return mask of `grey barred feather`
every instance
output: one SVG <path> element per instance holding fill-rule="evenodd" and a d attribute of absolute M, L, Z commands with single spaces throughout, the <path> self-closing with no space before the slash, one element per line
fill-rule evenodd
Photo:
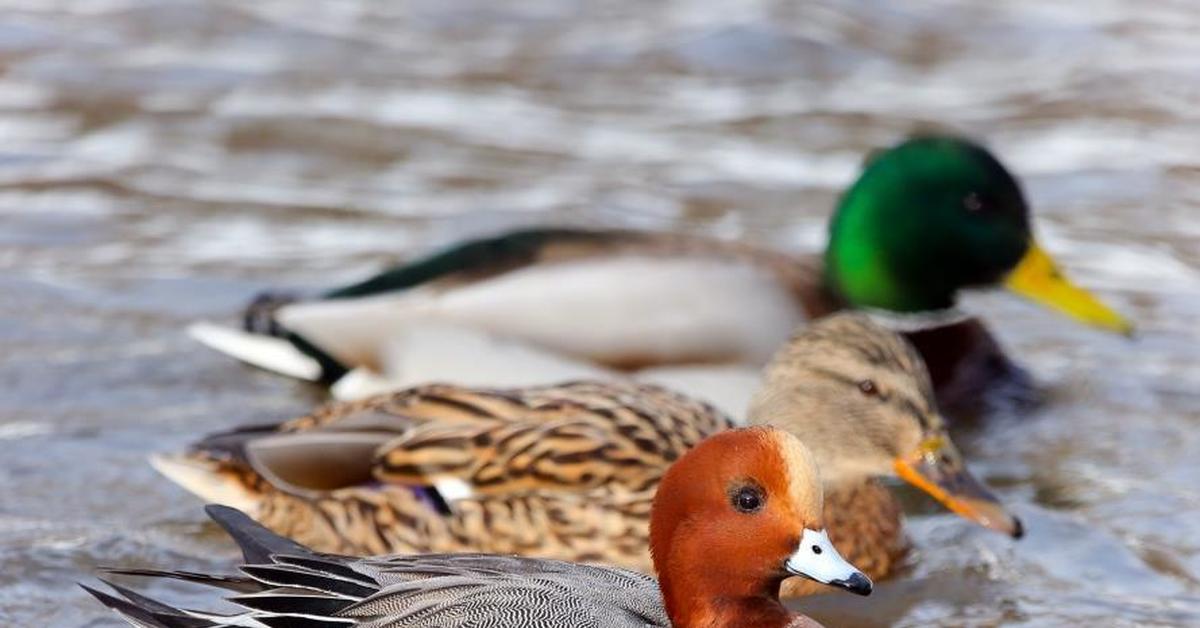
<path fill-rule="evenodd" d="M 263 528 L 241 512 L 226 507 L 211 506 L 206 510 L 237 542 L 247 557 L 263 558 L 262 548 L 284 548 L 290 553 L 268 555 L 259 564 L 245 564 L 240 569 L 256 589 L 228 599 L 248 610 L 239 614 L 223 616 L 174 608 L 115 584 L 108 583 L 121 598 L 84 586 L 101 602 L 138 628 L 213 628 L 227 626 L 295 626 L 307 628 L 361 627 L 366 628 L 482 628 L 520 626 L 532 628 L 638 628 L 670 626 L 655 579 L 634 571 L 540 559 L 482 554 L 451 554 L 358 558 L 314 553 Z M 215 586 L 231 578 L 184 572 L 138 570 L 113 572 L 169 578 Z"/>

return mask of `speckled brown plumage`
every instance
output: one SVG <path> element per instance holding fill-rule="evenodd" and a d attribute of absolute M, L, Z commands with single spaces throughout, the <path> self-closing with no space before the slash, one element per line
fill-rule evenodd
<path fill-rule="evenodd" d="M 191 457 L 219 464 L 220 473 L 258 497 L 256 518 L 272 528 L 318 550 L 363 555 L 386 553 L 483 551 L 493 553 L 515 553 L 650 568 L 646 551 L 646 529 L 653 490 L 666 467 L 702 438 L 732 426 L 732 421 L 710 406 L 646 384 L 581 382 L 515 391 L 470 390 L 446 385 L 430 385 L 359 401 L 333 404 L 281 426 L 275 435 L 364 430 L 383 434 L 371 468 L 371 481 L 329 490 L 274 485 L 252 470 L 257 433 L 241 444 L 246 448 L 239 456 L 220 455 L 200 442 Z M 439 512 L 409 487 L 433 486 L 450 477 L 471 485 L 474 496 L 452 502 L 447 513 Z M 228 446 L 228 434 L 209 439 Z M 323 460 L 316 456 L 311 463 L 319 468 Z"/>
<path fill-rule="evenodd" d="M 378 450 L 373 475 L 381 481 L 397 484 L 422 484 L 436 478 L 456 478 L 468 483 L 479 494 L 510 494 L 543 489 L 599 488 L 606 491 L 638 491 L 648 489 L 664 468 L 702 438 L 734 424 L 714 407 L 653 385 L 624 382 L 572 382 L 559 385 L 510 390 L 486 390 L 434 384 L 353 402 L 332 404 L 308 416 L 282 424 L 281 433 L 331 429 L 371 421 L 397 435 Z"/>
<path fill-rule="evenodd" d="M 658 479 L 670 462 L 704 437 L 733 425 L 730 420 L 712 407 L 646 384 L 580 382 L 518 391 L 471 390 L 445 385 L 432 385 L 358 401 L 332 404 L 280 426 L 281 435 L 370 425 L 374 431 L 386 426 L 395 435 L 379 448 L 373 467 L 374 482 L 323 491 L 290 490 L 269 483 L 242 459 L 221 461 L 221 472 L 259 497 L 256 518 L 273 530 L 320 551 L 362 555 L 391 553 L 476 552 L 528 555 L 583 562 L 600 562 L 650 572 L 647 544 L 649 508 Z M 903 545 L 899 511 L 887 490 L 871 483 L 826 493 L 826 512 L 831 538 L 845 557 L 873 578 L 884 578 L 897 558 L 896 548 Z M 434 478 L 457 477 L 479 489 L 473 497 L 455 501 L 441 514 L 409 487 L 429 485 Z M 809 593 L 823 588 L 793 578 L 786 591 Z M 201 442 L 191 456 L 215 460 Z"/>

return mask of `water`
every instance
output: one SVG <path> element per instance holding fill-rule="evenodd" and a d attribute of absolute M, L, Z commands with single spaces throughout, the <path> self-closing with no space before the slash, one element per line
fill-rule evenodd
<path fill-rule="evenodd" d="M 321 392 L 233 364 L 187 340 L 180 329 L 197 317 L 231 320 L 239 305 L 261 286 L 328 286 L 465 235 L 530 224 L 632 225 L 746 238 L 793 250 L 815 250 L 837 190 L 851 179 L 865 151 L 918 129 L 947 128 L 985 138 L 1024 180 L 1038 215 L 1038 234 L 1076 277 L 1141 324 L 1135 342 L 1091 332 L 1001 294 L 970 299 L 1007 345 L 1048 387 L 1051 401 L 1030 417 L 996 422 L 961 437 L 976 466 L 1025 519 L 1030 535 L 1016 544 L 923 505 L 910 521 L 921 559 L 908 575 L 867 600 L 830 598 L 813 604 L 832 625 L 1200 625 L 1200 260 L 1200 11 L 1191 2 L 923 2 L 904 8 L 876 0 L 721 3 L 552 0 L 504 5 L 486 1 L 312 2 L 205 0 L 2 0 L 0 27 L 0 448 L 0 626 L 120 626 L 74 586 L 100 564 L 225 569 L 235 552 L 203 519 L 196 501 L 152 473 L 144 457 L 224 426 L 281 418 L 308 408 Z M 201 604 L 195 592 L 155 585 L 177 602 Z"/>

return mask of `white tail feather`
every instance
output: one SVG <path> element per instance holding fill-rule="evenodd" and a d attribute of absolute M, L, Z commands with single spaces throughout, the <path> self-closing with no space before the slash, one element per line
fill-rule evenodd
<path fill-rule="evenodd" d="M 305 354 L 288 341 L 280 338 L 250 333 L 235 329 L 204 322 L 199 322 L 188 327 L 187 331 L 191 337 L 210 348 L 257 367 L 298 379 L 315 381 L 320 378 L 322 369 L 316 360 Z"/>

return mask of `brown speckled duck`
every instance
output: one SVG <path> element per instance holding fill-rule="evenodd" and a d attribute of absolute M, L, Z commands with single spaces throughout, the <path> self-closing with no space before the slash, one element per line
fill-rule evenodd
<path fill-rule="evenodd" d="M 155 459 L 157 469 L 201 497 L 241 508 L 274 530 L 322 551 L 350 553 L 484 551 L 606 563 L 648 571 L 647 530 L 651 495 L 668 465 L 705 437 L 734 424 L 710 405 L 649 384 L 579 382 L 506 391 L 431 384 L 351 402 L 339 402 L 281 425 L 237 430 L 207 438 L 183 455 Z M 924 490 L 958 514 L 1017 537 L 1022 528 L 967 471 L 946 430 L 920 357 L 905 340 L 860 314 L 838 314 L 802 330 L 770 361 L 747 422 L 781 426 L 807 443 L 822 470 L 826 489 L 825 513 L 837 548 L 875 579 L 893 572 L 907 549 L 900 508 L 878 477 L 898 476 Z M 797 582 L 786 594 L 809 592 Z"/>
<path fill-rule="evenodd" d="M 793 574 L 863 595 L 871 593 L 872 582 L 840 556 L 831 544 L 822 519 L 822 488 L 814 461 L 797 438 L 778 428 L 756 427 L 719 432 L 685 453 L 662 477 L 650 514 L 650 549 L 660 582 L 635 571 L 551 560 L 480 554 L 446 554 L 359 558 L 322 554 L 269 532 L 235 509 L 210 505 L 208 512 L 240 546 L 245 557 L 239 575 L 217 576 L 189 572 L 113 570 L 109 573 L 171 578 L 237 591 L 230 600 L 246 610 L 233 614 L 178 609 L 110 582 L 115 595 L 84 587 L 132 625 L 142 628 L 216 628 L 220 626 L 263 626 L 329 628 L 403 626 L 409 628 L 741 628 L 821 628 L 815 621 L 786 609 L 779 601 L 780 583 Z"/>
<path fill-rule="evenodd" d="M 834 211 L 824 256 L 800 257 L 747 245 L 696 237 L 615 230 L 531 229 L 464 243 L 311 299 L 295 302 L 269 297 L 258 301 L 247 314 L 247 333 L 202 324 L 193 333 L 207 344 L 252 363 L 303 378 L 331 382 L 353 374 L 334 394 L 356 396 L 364 379 L 377 389 L 432 381 L 419 368 L 426 360 L 404 360 L 404 343 L 427 325 L 452 325 L 547 350 L 591 366 L 633 371 L 661 365 L 745 365 L 756 371 L 799 323 L 845 308 L 873 311 L 906 334 L 925 358 L 942 408 L 954 414 L 974 411 L 989 391 L 1004 391 L 1017 398 L 1030 398 L 1031 380 L 1009 360 L 981 322 L 954 309 L 961 289 L 1002 286 L 1090 325 L 1127 334 L 1133 326 L 1087 292 L 1071 284 L 1032 236 L 1029 207 L 1017 181 L 987 149 L 961 138 L 932 136 L 910 139 L 873 157 Z M 509 387 L 561 380 L 562 370 L 525 372 L 513 366 L 467 380 L 474 351 L 451 374 L 455 383 Z M 692 386 L 672 379 L 670 386 L 708 400 L 711 378 Z M 737 399 L 723 408 L 738 415 L 745 411 Z"/>

